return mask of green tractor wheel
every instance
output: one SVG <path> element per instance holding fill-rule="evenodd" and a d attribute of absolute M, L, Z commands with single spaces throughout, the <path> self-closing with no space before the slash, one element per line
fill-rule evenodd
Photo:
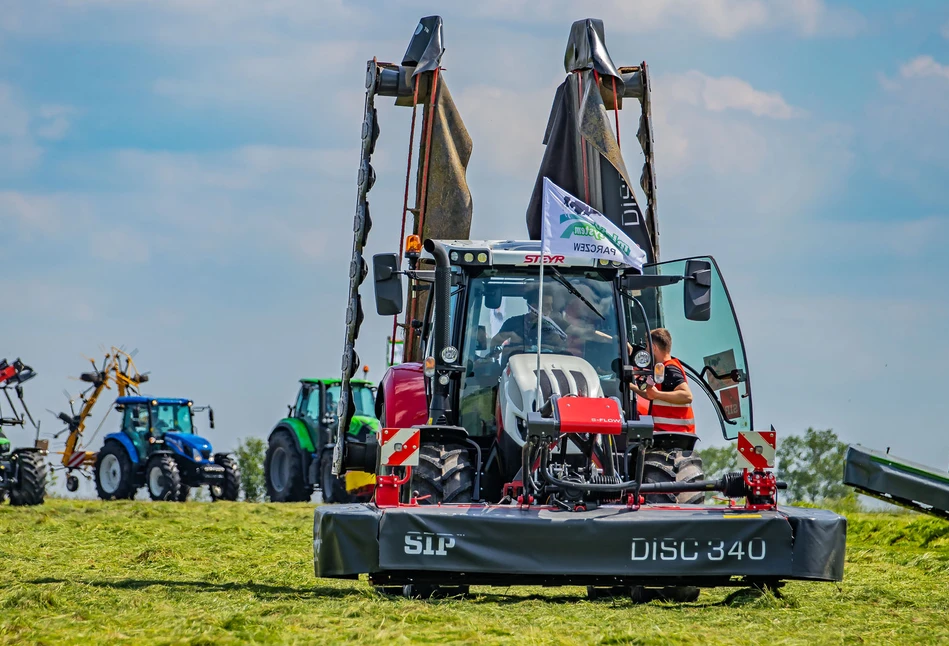
<path fill-rule="evenodd" d="M 347 503 L 352 502 L 356 499 L 346 489 L 344 477 L 338 477 L 332 473 L 332 466 L 333 456 L 332 451 L 327 449 L 323 453 L 320 462 L 320 486 L 323 498 L 323 502 L 328 504 Z"/>
<path fill-rule="evenodd" d="M 15 451 L 11 459 L 16 465 L 17 483 L 10 491 L 10 503 L 14 506 L 40 505 L 44 502 L 47 477 L 47 467 L 40 452 L 25 450 L 27 451 Z"/>
<path fill-rule="evenodd" d="M 303 471 L 301 457 L 294 440 L 286 430 L 281 430 L 271 434 L 264 464 L 265 476 L 268 498 L 273 502 L 304 502 L 310 499 L 312 490 L 306 483 Z"/>

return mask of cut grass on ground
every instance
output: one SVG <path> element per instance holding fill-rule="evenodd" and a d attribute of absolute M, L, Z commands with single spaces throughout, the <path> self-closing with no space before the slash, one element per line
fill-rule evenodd
<path fill-rule="evenodd" d="M 625 600 L 587 602 L 582 588 L 473 588 L 468 600 L 414 601 L 377 595 L 366 582 L 316 580 L 312 564 L 312 505 L 115 502 L 51 500 L 37 509 L 0 506 L 0 643 L 160 643 L 223 644 L 253 641 L 277 643 L 678 644 L 949 643 L 949 522 L 912 514 L 854 514 L 849 518 L 848 555 L 844 583 L 789 583 L 780 598 L 729 589 L 705 591 L 696 603 L 676 605 L 657 602 L 638 607 Z"/>

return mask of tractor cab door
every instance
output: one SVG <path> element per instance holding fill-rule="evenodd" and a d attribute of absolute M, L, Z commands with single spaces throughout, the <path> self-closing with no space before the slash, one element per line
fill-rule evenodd
<path fill-rule="evenodd" d="M 147 453 L 149 429 L 149 413 L 147 404 L 128 404 L 124 406 L 122 427 L 122 431 L 129 437 L 136 449 L 140 460 L 144 460 Z"/>
<path fill-rule="evenodd" d="M 646 310 L 650 329 L 661 327 L 668 329 L 672 338 L 672 355 L 680 361 L 686 369 L 696 405 L 701 398 L 700 391 L 707 397 L 726 439 L 736 439 L 739 431 L 752 430 L 753 420 L 751 382 L 744 345 L 736 313 L 725 283 L 714 259 L 710 257 L 699 257 L 666 262 L 644 266 L 643 274 L 686 276 L 697 264 L 708 263 L 711 267 L 711 308 L 706 320 L 689 320 L 684 309 L 686 281 L 646 291 L 638 297 Z M 708 432 L 709 419 L 698 419 L 700 410 L 696 410 L 697 432 L 701 435 Z"/>
<path fill-rule="evenodd" d="M 325 443 L 325 433 L 321 425 L 322 408 L 321 403 L 321 386 L 317 384 L 304 384 L 301 391 L 296 410 L 296 416 L 304 421 L 310 434 L 314 446 L 320 446 Z"/>

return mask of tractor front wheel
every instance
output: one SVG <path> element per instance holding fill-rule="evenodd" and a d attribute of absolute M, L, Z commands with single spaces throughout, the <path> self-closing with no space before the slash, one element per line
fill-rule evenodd
<path fill-rule="evenodd" d="M 115 441 L 107 441 L 103 449 L 98 453 L 94 469 L 96 487 L 98 496 L 103 500 L 132 499 L 135 495 L 137 488 L 133 482 L 133 465 L 125 447 Z"/>
<path fill-rule="evenodd" d="M 264 463 L 265 479 L 268 497 L 271 502 L 301 502 L 308 501 L 312 493 L 305 480 L 300 453 L 293 439 L 287 431 L 282 430 L 273 433 L 269 441 Z"/>
<path fill-rule="evenodd" d="M 336 504 L 353 502 L 355 498 L 348 493 L 345 486 L 345 481 L 344 477 L 334 475 L 332 471 L 333 453 L 328 449 L 323 452 L 320 462 L 320 485 L 324 503 L 331 504 Z"/>
<path fill-rule="evenodd" d="M 209 487 L 212 500 L 236 501 L 238 499 L 240 490 L 240 473 L 238 465 L 232 458 L 225 454 L 215 454 L 215 463 L 224 468 L 224 480 L 222 484 Z"/>
<path fill-rule="evenodd" d="M 154 457 L 150 460 L 146 469 L 146 483 L 151 499 L 157 501 L 177 501 L 180 495 L 181 481 L 180 472 L 173 457 L 162 454 Z"/>
<path fill-rule="evenodd" d="M 704 472 L 701 459 L 698 453 L 690 450 L 676 449 L 667 450 L 655 449 L 645 453 L 645 463 L 643 477 L 643 483 L 669 483 L 696 482 L 704 479 Z M 644 495 L 646 502 L 650 504 L 702 504 L 704 500 L 704 492 L 683 492 L 678 494 L 672 493 L 657 493 Z"/>
<path fill-rule="evenodd" d="M 17 478 L 17 484 L 10 490 L 10 503 L 14 506 L 38 505 L 43 503 L 45 498 L 45 489 L 47 477 L 47 466 L 40 453 L 29 451 L 15 452 L 11 459 L 16 464 Z"/>
<path fill-rule="evenodd" d="M 420 449 L 419 465 L 413 470 L 411 487 L 420 504 L 456 503 L 472 502 L 473 497 L 473 485 L 475 470 L 467 447 L 451 444 L 423 444 Z"/>

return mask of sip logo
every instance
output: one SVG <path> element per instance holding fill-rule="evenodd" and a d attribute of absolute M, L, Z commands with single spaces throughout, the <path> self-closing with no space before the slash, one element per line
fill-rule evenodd
<path fill-rule="evenodd" d="M 404 552 L 409 555 L 446 556 L 449 550 L 456 546 L 456 535 L 448 534 L 411 531 L 406 533 L 404 541 Z"/>

